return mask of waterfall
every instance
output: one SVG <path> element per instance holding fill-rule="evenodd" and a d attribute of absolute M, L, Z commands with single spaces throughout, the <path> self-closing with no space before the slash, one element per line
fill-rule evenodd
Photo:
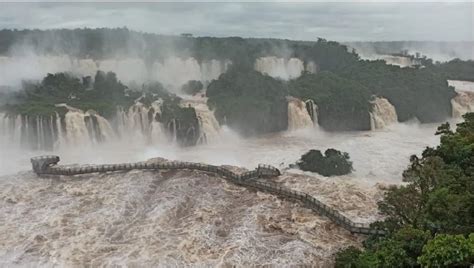
<path fill-rule="evenodd" d="M 311 61 L 306 64 L 306 68 L 303 61 L 297 58 L 292 58 L 288 59 L 271 56 L 272 57 L 261 57 L 256 59 L 254 66 L 255 70 L 273 77 L 278 78 L 285 80 L 293 79 L 299 77 L 303 71 L 307 71 L 311 73 L 317 73 L 317 67 L 315 63 Z"/>
<path fill-rule="evenodd" d="M 310 73 L 316 74 L 318 71 L 318 67 L 316 63 L 312 61 L 310 61 L 306 63 L 305 70 Z"/>
<path fill-rule="evenodd" d="M 56 119 L 57 125 L 56 127 L 58 136 L 56 143 L 60 146 L 66 144 L 72 146 L 88 146 L 106 141 L 110 141 L 116 138 L 115 132 L 109 121 L 101 116 L 96 111 L 90 110 L 83 112 L 82 110 L 63 104 L 59 104 L 55 107 L 63 107 L 68 110 L 65 115 L 64 118 L 65 131 L 62 130 L 61 120 Z"/>
<path fill-rule="evenodd" d="M 195 109 L 199 122 L 200 129 L 199 130 L 199 137 L 197 143 L 200 144 L 205 144 L 215 140 L 220 137 L 220 126 L 215 116 L 213 111 L 211 111 L 207 105 L 207 98 L 199 97 L 195 97 L 195 98 L 183 100 L 180 105 L 183 107 L 192 107 Z"/>
<path fill-rule="evenodd" d="M 288 130 L 294 130 L 304 128 L 313 127 L 314 125 L 310 114 L 306 108 L 306 104 L 302 100 L 291 97 L 287 97 L 288 103 Z"/>
<path fill-rule="evenodd" d="M 373 130 L 377 129 L 381 129 L 393 123 L 399 122 L 395 108 L 387 99 L 379 97 L 375 97 L 374 101 L 371 101 L 372 107 L 372 112 L 370 112 L 370 121 L 371 129 Z"/>
<path fill-rule="evenodd" d="M 474 112 L 474 82 L 452 80 L 448 80 L 448 84 L 454 87 L 456 92 L 456 96 L 451 99 L 452 109 L 452 116 L 455 118 L 459 118 L 466 113 L 470 112 Z"/>
<path fill-rule="evenodd" d="M 309 114 L 312 121 L 315 126 L 317 126 L 319 125 L 318 118 L 318 107 L 315 102 L 311 99 L 309 99 L 305 101 L 305 105 L 306 109 Z"/>
<path fill-rule="evenodd" d="M 455 118 L 459 118 L 463 115 L 470 112 L 474 112 L 474 92 L 466 92 L 458 91 L 455 97 L 451 99 L 452 109 L 452 116 Z"/>
<path fill-rule="evenodd" d="M 228 60 L 221 61 L 217 60 L 204 61 L 200 63 L 194 58 L 191 57 L 184 59 L 177 57 L 170 57 L 161 62 L 155 62 L 153 65 L 153 77 L 165 85 L 170 86 L 177 89 L 190 80 L 195 80 L 203 82 L 205 84 L 210 81 L 217 78 L 228 69 L 228 66 L 232 63 Z"/>
<path fill-rule="evenodd" d="M 156 143 L 164 140 L 163 128 L 159 120 L 161 116 L 161 110 L 162 100 L 159 99 L 155 101 L 148 107 L 139 101 L 137 101 L 125 112 L 122 107 L 118 107 L 115 122 L 118 131 L 121 137 L 131 141 L 138 140 L 143 140 L 150 143 Z"/>
<path fill-rule="evenodd" d="M 30 116 L 22 115 L 0 114 L 0 143 L 6 145 L 10 146 L 23 147 L 40 150 L 48 150 L 53 149 L 55 139 L 57 138 L 56 127 L 56 116 Z"/>
<path fill-rule="evenodd" d="M 60 145 L 65 143 L 65 141 L 63 131 L 63 126 L 61 120 L 61 118 L 57 112 L 55 113 L 56 127 L 57 139 L 55 143 L 54 144 L 54 148 L 57 149 L 58 149 Z"/>
<path fill-rule="evenodd" d="M 73 109 L 75 110 L 70 109 L 65 115 L 66 137 L 65 139 L 68 145 L 78 146 L 79 145 L 88 145 L 90 141 L 88 128 L 86 126 L 85 118 L 85 114 L 80 110 Z"/>
<path fill-rule="evenodd" d="M 172 135 L 171 133 L 172 139 L 172 143 L 176 143 L 177 141 L 177 123 L 176 119 L 172 119 L 168 124 L 167 128 L 171 131 Z"/>

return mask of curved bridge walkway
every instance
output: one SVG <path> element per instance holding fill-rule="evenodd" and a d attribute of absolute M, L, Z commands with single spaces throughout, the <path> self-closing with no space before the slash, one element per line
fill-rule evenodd
<path fill-rule="evenodd" d="M 196 170 L 215 173 L 223 177 L 227 180 L 237 185 L 255 189 L 273 194 L 282 198 L 289 199 L 293 201 L 300 201 L 304 206 L 309 208 L 321 215 L 325 216 L 334 222 L 352 233 L 364 234 L 385 235 L 385 230 L 370 228 L 367 224 L 355 223 L 335 209 L 329 207 L 315 198 L 307 194 L 282 187 L 274 183 L 262 182 L 254 179 L 266 177 L 272 177 L 281 175 L 280 171 L 272 166 L 264 165 L 260 165 L 254 170 L 237 174 L 223 167 L 197 163 L 183 162 L 148 163 L 144 162 L 124 164 L 97 165 L 80 167 L 62 167 L 57 165 L 60 159 L 58 156 L 40 156 L 31 159 L 33 171 L 39 175 L 73 175 L 102 172 L 121 171 L 127 171 L 135 169 L 149 170 L 170 169 L 185 169 Z"/>

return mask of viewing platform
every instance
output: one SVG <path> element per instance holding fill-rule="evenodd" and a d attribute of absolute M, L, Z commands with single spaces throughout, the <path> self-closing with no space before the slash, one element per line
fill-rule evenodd
<path fill-rule="evenodd" d="M 372 228 L 368 225 L 354 222 L 336 210 L 323 203 L 314 197 L 307 194 L 282 187 L 275 183 L 269 182 L 263 182 L 256 179 L 263 178 L 276 177 L 281 175 L 280 170 L 272 166 L 261 164 L 254 170 L 238 174 L 224 167 L 199 163 L 177 161 L 157 163 L 142 162 L 134 163 L 114 164 L 94 165 L 78 167 L 66 167 L 57 165 L 60 160 L 59 156 L 49 155 L 31 158 L 32 167 L 34 172 L 39 175 L 61 175 L 68 176 L 93 173 L 97 173 L 121 171 L 128 171 L 136 169 L 141 170 L 195 170 L 214 173 L 237 185 L 269 193 L 285 199 L 298 202 L 304 206 L 323 216 L 325 216 L 340 226 L 353 233 L 369 235 L 386 235 L 386 230 Z"/>

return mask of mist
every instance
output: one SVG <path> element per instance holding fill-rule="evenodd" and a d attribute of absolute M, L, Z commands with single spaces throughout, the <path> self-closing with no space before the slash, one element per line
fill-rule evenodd
<path fill-rule="evenodd" d="M 434 61 L 445 62 L 458 58 L 464 60 L 474 60 L 474 42 L 470 41 L 449 42 L 425 41 L 394 41 L 392 42 L 352 42 L 346 43 L 349 47 L 355 49 L 360 56 L 365 59 L 382 59 L 391 54 L 407 53 L 409 55 L 416 55 L 417 52 L 422 56 L 433 59 Z"/>

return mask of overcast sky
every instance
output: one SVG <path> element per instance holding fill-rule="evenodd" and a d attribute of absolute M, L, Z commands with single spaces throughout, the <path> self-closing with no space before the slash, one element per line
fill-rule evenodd
<path fill-rule="evenodd" d="M 134 30 L 164 34 L 192 33 L 196 36 L 228 36 L 285 38 L 303 40 L 314 40 L 318 37 L 340 41 L 395 40 L 474 41 L 473 15 L 474 7 L 473 2 L 455 3 L 395 3 L 391 2 L 379 3 L 368 2 L 358 3 L 207 3 L 57 3 L 0 3 L 0 28 L 34 28 L 43 29 L 89 27 L 127 27 Z"/>

